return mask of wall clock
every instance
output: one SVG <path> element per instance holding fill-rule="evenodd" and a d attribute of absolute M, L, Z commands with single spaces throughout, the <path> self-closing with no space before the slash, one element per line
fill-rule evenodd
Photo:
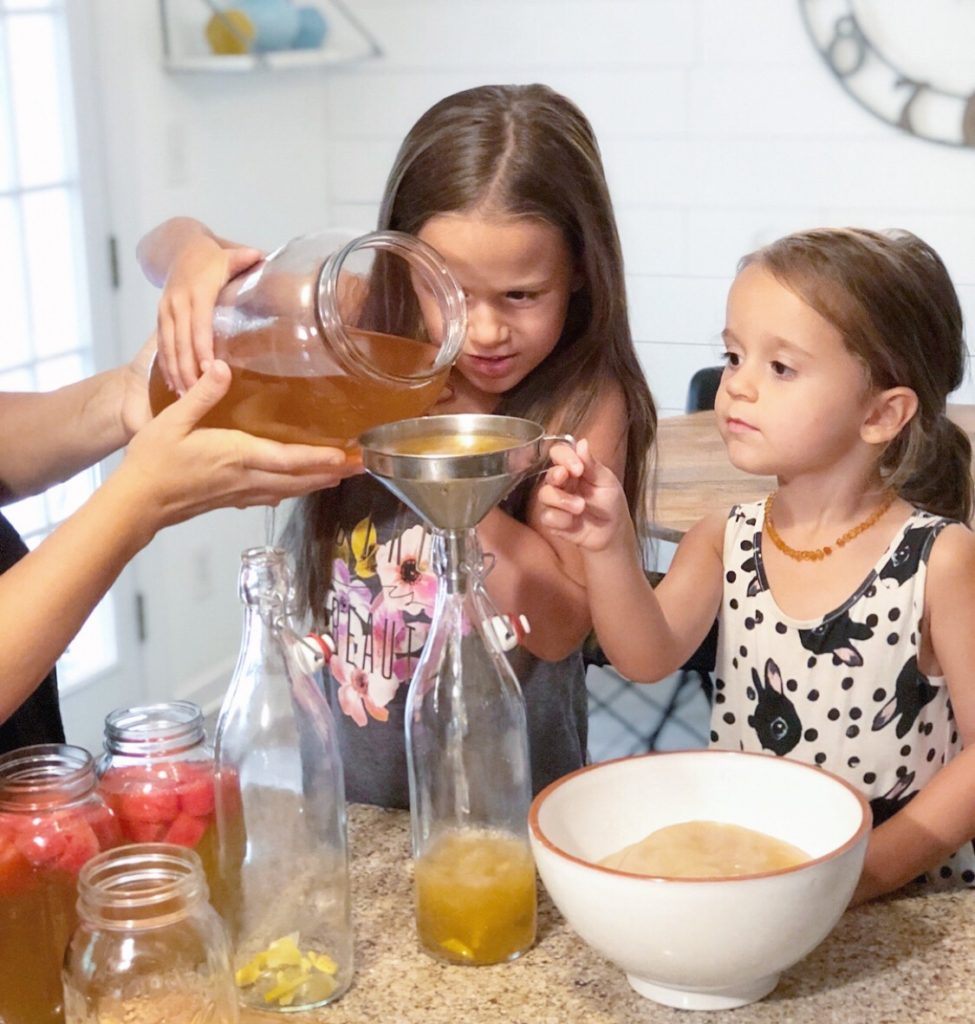
<path fill-rule="evenodd" d="M 954 146 L 975 148 L 975 0 L 799 0 L 806 27 L 815 46 L 844 89 L 871 113 L 900 130 L 929 141 Z"/>

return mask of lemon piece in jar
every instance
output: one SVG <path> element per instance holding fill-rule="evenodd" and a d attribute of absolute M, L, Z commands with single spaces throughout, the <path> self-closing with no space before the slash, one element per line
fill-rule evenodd
<path fill-rule="evenodd" d="M 474 959 L 474 953 L 472 949 L 458 939 L 454 938 L 448 938 L 440 943 L 441 947 L 446 951 L 462 957 L 465 959 Z"/>
<path fill-rule="evenodd" d="M 273 941 L 266 949 L 266 963 L 268 968 L 273 969 L 286 966 L 301 966 L 302 954 L 297 944 L 297 934 L 290 934 Z"/>

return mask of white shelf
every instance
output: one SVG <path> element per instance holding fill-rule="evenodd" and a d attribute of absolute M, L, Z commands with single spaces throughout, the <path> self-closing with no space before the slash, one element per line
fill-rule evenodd
<path fill-rule="evenodd" d="M 206 48 L 204 29 L 214 10 L 213 0 L 160 0 L 159 6 L 164 45 L 163 65 L 167 71 L 178 74 L 219 73 L 251 73 L 261 71 L 286 71 L 349 64 L 380 56 L 382 51 L 377 41 L 349 10 L 343 0 L 321 0 L 317 3 L 327 20 L 329 28 L 324 47 L 232 55 L 215 55 Z"/>
<path fill-rule="evenodd" d="M 326 48 L 311 50 L 280 51 L 258 54 L 226 55 L 199 55 L 171 56 L 163 60 L 166 70 L 175 73 L 248 73 L 263 70 L 275 71 L 299 69 L 353 63 L 376 55 L 371 50 L 365 49 L 357 51 Z"/>

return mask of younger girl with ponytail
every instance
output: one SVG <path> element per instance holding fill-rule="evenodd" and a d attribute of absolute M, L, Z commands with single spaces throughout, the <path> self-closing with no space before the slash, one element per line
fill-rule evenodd
<path fill-rule="evenodd" d="M 729 295 L 724 339 L 726 363 L 714 409 L 731 463 L 744 471 L 777 477 L 777 490 L 762 501 L 716 512 L 689 530 L 658 589 L 647 586 L 621 485 L 581 440 L 576 451 L 558 445 L 540 499 L 543 523 L 581 548 L 594 625 L 604 651 L 624 676 L 654 682 L 682 665 L 719 617 L 719 635 L 710 741 L 714 748 L 771 752 L 821 766 L 857 786 L 871 803 L 875 827 L 854 902 L 870 899 L 923 875 L 931 885 L 975 885 L 975 538 L 969 530 L 973 489 L 968 436 L 946 416 L 946 397 L 962 383 L 967 359 L 958 298 L 940 257 L 911 233 L 822 229 L 790 235 L 744 258 Z"/>

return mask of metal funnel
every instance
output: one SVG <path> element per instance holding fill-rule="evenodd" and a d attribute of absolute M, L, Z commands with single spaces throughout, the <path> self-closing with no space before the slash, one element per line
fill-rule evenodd
<path fill-rule="evenodd" d="M 555 439 L 538 424 L 527 419 L 483 414 L 454 414 L 401 420 L 371 429 L 359 437 L 363 466 L 432 527 L 445 533 L 473 527 L 525 477 L 542 468 L 550 443 Z"/>

